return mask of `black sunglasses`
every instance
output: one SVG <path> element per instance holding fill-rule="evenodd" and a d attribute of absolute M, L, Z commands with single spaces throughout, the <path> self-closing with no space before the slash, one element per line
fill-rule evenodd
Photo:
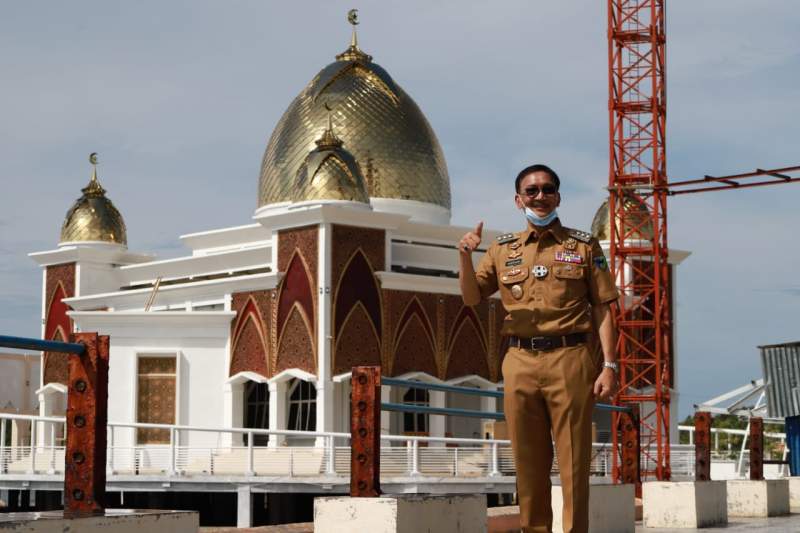
<path fill-rule="evenodd" d="M 538 196 L 540 192 L 546 196 L 554 195 L 557 191 L 555 185 L 550 184 L 546 184 L 541 187 L 536 186 L 532 186 L 525 189 L 521 194 L 530 197 L 534 197 Z"/>

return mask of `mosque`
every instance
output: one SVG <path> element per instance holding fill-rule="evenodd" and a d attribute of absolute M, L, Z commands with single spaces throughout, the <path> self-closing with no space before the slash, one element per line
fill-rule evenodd
<path fill-rule="evenodd" d="M 500 367 L 506 344 L 499 332 L 505 314 L 497 296 L 474 307 L 464 306 L 459 292 L 457 240 L 469 229 L 450 225 L 451 195 L 446 160 L 435 133 L 422 111 L 391 75 L 358 46 L 354 24 L 351 45 L 320 71 L 290 104 L 275 127 L 264 153 L 259 180 L 257 206 L 251 223 L 179 236 L 191 255 L 163 260 L 127 249 L 127 226 L 101 185 L 93 154 L 91 179 L 66 215 L 56 249 L 29 254 L 42 267 L 43 339 L 64 340 L 74 331 L 95 331 L 111 336 L 109 403 L 109 421 L 221 428 L 239 427 L 318 431 L 349 431 L 349 378 L 352 365 L 380 365 L 385 375 L 491 389 L 503 388 Z M 381 430 L 393 434 L 469 437 L 486 436 L 489 421 L 383 413 Z M 38 392 L 40 415 L 64 414 L 66 387 L 65 358 L 43 354 L 42 387 Z M 444 392 L 386 389 L 384 401 L 487 410 L 503 409 L 494 399 L 453 396 Z M 116 434 L 115 446 L 156 447 L 171 442 L 169 429 L 140 428 Z M 194 446 L 242 446 L 239 436 L 192 432 L 182 444 Z M 292 435 L 255 436 L 255 446 L 315 446 L 320 441 Z M 608 209 L 603 205 L 595 218 L 593 233 L 608 250 Z M 502 232 L 485 231 L 484 244 Z M 673 267 L 687 255 L 675 252 Z"/>

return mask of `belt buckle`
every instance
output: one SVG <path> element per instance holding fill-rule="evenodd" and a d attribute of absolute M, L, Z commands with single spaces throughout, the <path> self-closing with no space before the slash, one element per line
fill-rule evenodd
<path fill-rule="evenodd" d="M 531 337 L 530 340 L 531 345 L 531 349 L 535 351 L 542 351 L 551 350 L 553 347 L 553 342 L 551 338 L 542 336 L 537 337 Z"/>

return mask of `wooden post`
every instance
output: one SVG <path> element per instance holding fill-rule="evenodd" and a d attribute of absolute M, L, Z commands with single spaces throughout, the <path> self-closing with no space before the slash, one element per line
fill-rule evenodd
<path fill-rule="evenodd" d="M 351 377 L 351 474 L 350 497 L 375 497 L 381 495 L 380 484 L 380 424 L 381 402 L 381 368 L 376 366 L 353 367 Z"/>

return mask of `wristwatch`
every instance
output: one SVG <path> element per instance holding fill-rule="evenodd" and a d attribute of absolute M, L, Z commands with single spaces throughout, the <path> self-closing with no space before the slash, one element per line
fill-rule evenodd
<path fill-rule="evenodd" d="M 617 362 L 616 361 L 610 362 L 612 361 L 604 361 L 603 364 L 603 368 L 610 368 L 614 371 L 615 375 L 619 373 L 619 367 Z"/>

